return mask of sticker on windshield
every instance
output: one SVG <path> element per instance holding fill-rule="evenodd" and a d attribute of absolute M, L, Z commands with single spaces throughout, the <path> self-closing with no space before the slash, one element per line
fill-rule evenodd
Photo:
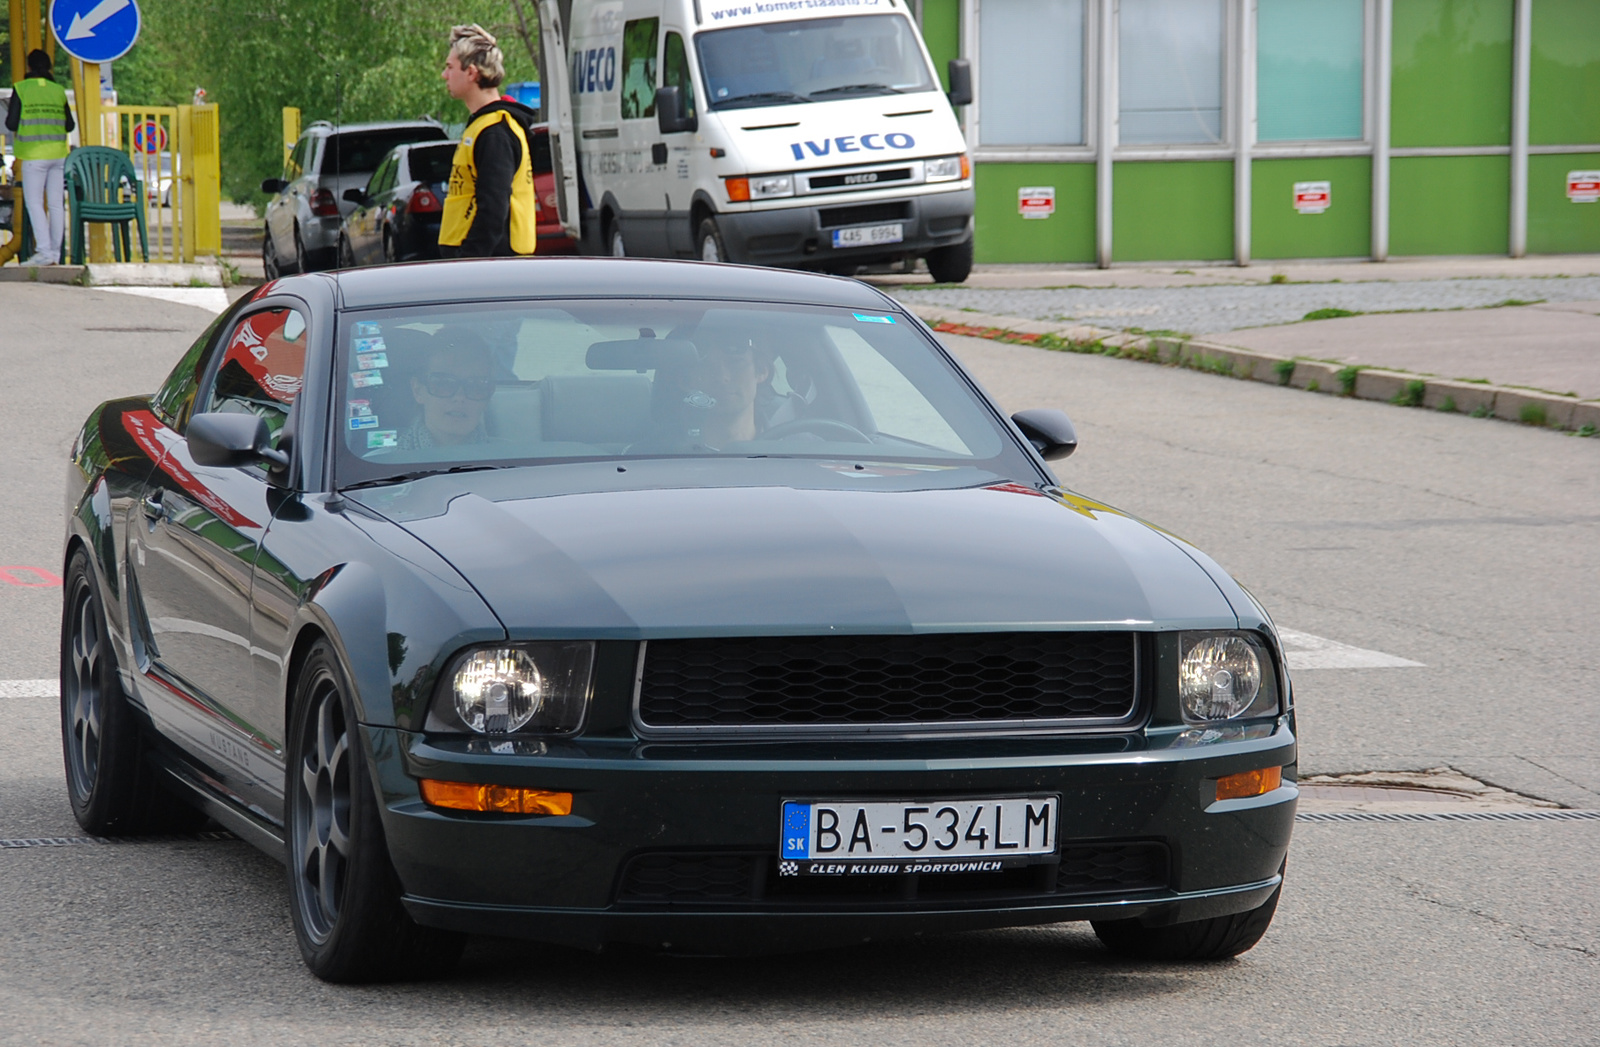
<path fill-rule="evenodd" d="M 356 338 L 352 349 L 357 353 L 367 353 L 379 351 L 383 351 L 386 347 L 384 340 L 381 336 Z"/>
<path fill-rule="evenodd" d="M 363 415 L 353 416 L 349 419 L 348 424 L 350 430 L 358 430 L 375 429 L 380 424 L 377 415 L 367 414 Z"/>
<path fill-rule="evenodd" d="M 396 447 L 398 443 L 398 430 L 374 430 L 367 433 L 367 450 Z"/>
<path fill-rule="evenodd" d="M 380 335 L 381 331 L 380 323 L 375 322 L 358 322 L 353 325 L 353 336 L 357 338 Z"/>
<path fill-rule="evenodd" d="M 381 351 L 374 352 L 362 352 L 357 354 L 357 367 L 362 370 L 379 369 L 389 367 L 386 352 Z"/>
<path fill-rule="evenodd" d="M 894 324 L 895 320 L 893 316 L 883 315 L 874 315 L 855 313 L 853 318 L 859 322 L 889 324 Z"/>
<path fill-rule="evenodd" d="M 382 385 L 383 381 L 382 372 L 378 370 L 363 370 L 350 373 L 353 385 L 357 388 L 363 388 Z"/>
<path fill-rule="evenodd" d="M 363 399 L 352 399 L 347 402 L 349 413 L 351 417 L 362 417 L 371 415 L 372 413 L 370 401 Z"/>

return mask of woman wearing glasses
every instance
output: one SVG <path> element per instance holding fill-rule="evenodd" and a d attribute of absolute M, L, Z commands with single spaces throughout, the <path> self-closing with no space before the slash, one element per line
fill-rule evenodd
<path fill-rule="evenodd" d="M 452 332 L 445 328 L 434 336 L 434 340 L 443 343 L 429 349 L 423 370 L 410 379 L 412 396 L 421 409 L 410 425 L 399 434 L 397 448 L 404 450 L 481 443 L 489 439 L 484 423 L 486 409 L 495 387 L 491 354 L 487 346 L 470 331 Z"/>

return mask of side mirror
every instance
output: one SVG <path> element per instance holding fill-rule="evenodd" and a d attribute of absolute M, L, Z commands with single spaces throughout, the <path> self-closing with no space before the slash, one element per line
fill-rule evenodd
<path fill-rule="evenodd" d="M 279 178 L 268 178 L 261 181 L 261 192 L 269 194 L 277 194 L 287 187 L 288 183 L 284 180 Z"/>
<path fill-rule="evenodd" d="M 285 468 L 289 463 L 288 456 L 270 446 L 271 434 L 265 419 L 255 415 L 238 413 L 201 413 L 191 418 L 186 434 L 191 457 L 198 465 L 218 467 L 246 467 L 264 461 L 276 468 Z"/>
<path fill-rule="evenodd" d="M 366 205 L 370 200 L 365 190 L 359 187 L 351 187 L 343 191 L 342 198 L 346 201 L 361 206 Z"/>
<path fill-rule="evenodd" d="M 969 106 L 974 101 L 970 60 L 957 58 L 949 61 L 947 69 L 947 77 L 949 85 L 948 100 L 953 107 Z"/>
<path fill-rule="evenodd" d="M 698 118 L 688 113 L 688 102 L 682 87 L 674 85 L 661 87 L 656 94 L 656 102 L 659 133 L 670 134 L 696 131 L 698 127 Z"/>
<path fill-rule="evenodd" d="M 1073 424 L 1065 413 L 1054 409 L 1030 409 L 1013 414 L 1012 420 L 1025 437 L 1045 460 L 1058 460 L 1069 456 L 1077 449 L 1078 439 Z"/>

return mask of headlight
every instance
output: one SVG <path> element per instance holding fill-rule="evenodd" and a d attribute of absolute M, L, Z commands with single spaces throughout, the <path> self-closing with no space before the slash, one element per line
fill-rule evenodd
<path fill-rule="evenodd" d="M 933 159 L 924 162 L 926 183 L 961 179 L 968 176 L 969 170 L 968 157 L 964 154 Z"/>
<path fill-rule="evenodd" d="M 770 175 L 766 176 L 753 176 L 749 178 L 750 192 L 751 199 L 764 199 L 793 196 L 794 190 L 794 181 L 792 175 Z"/>
<path fill-rule="evenodd" d="M 1261 641 L 1250 633 L 1227 632 L 1223 633 L 1180 633 L 1179 693 L 1184 719 L 1190 721 L 1216 721 L 1232 719 L 1249 712 L 1253 715 L 1269 715 L 1277 712 L 1277 686 L 1271 659 Z"/>
<path fill-rule="evenodd" d="M 540 642 L 508 644 L 472 649 L 457 656 L 446 671 L 429 711 L 425 729 L 499 736 L 515 733 L 570 733 L 580 727 L 589 699 L 594 649 L 593 642 Z"/>

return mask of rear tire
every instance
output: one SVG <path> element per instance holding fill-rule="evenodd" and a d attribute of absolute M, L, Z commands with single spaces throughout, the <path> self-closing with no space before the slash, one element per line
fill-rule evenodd
<path fill-rule="evenodd" d="M 290 720 L 288 759 L 285 784 L 291 912 L 297 942 L 307 967 L 321 980 L 340 984 L 441 976 L 452 969 L 465 943 L 464 936 L 416 925 L 401 903 L 402 888 L 387 851 L 378 806 L 345 677 L 331 645 L 321 640 L 309 652 L 296 682 Z"/>
<path fill-rule="evenodd" d="M 347 238 L 341 234 L 338 241 L 337 252 L 337 268 L 342 269 L 354 268 L 356 265 L 353 254 L 353 250 Z"/>
<path fill-rule="evenodd" d="M 293 240 L 296 258 L 296 271 L 300 273 L 309 273 L 317 270 L 305 246 L 300 228 L 297 223 L 294 229 Z"/>
<path fill-rule="evenodd" d="M 281 278 L 286 271 L 278 256 L 273 238 L 270 230 L 265 230 L 263 237 L 262 253 L 264 277 L 269 281 Z"/>
<path fill-rule="evenodd" d="M 610 229 L 608 248 L 610 256 L 617 258 L 627 257 L 626 247 L 622 232 L 614 221 Z"/>
<path fill-rule="evenodd" d="M 707 216 L 700 223 L 696 237 L 696 248 L 697 256 L 701 261 L 715 263 L 728 261 L 729 259 L 715 219 Z"/>
<path fill-rule="evenodd" d="M 161 771 L 146 759 L 146 744 L 137 715 L 123 690 L 93 568 L 84 549 L 73 553 L 64 583 L 60 683 L 63 750 L 69 797 L 75 818 L 87 833 L 105 836 L 190 832 L 204 824 L 207 816 L 166 789 Z"/>
<path fill-rule="evenodd" d="M 1136 919 L 1092 922 L 1093 930 L 1111 952 L 1133 959 L 1168 962 L 1217 960 L 1230 958 L 1251 949 L 1261 940 L 1272 920 L 1281 894 L 1281 884 L 1260 907 L 1240 913 L 1161 927 L 1144 927 Z"/>
<path fill-rule="evenodd" d="M 963 283 L 972 271 L 974 255 L 973 241 L 969 239 L 964 243 L 935 249 L 926 255 L 926 260 L 930 274 L 936 283 Z"/>

